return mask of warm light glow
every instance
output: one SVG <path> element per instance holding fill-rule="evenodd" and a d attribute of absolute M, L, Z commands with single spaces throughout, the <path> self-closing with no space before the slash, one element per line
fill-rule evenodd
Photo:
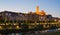
<path fill-rule="evenodd" d="M 16 28 L 19 28 L 19 26 L 16 26 Z"/>
<path fill-rule="evenodd" d="M 36 13 L 40 12 L 39 11 L 39 6 L 37 6 L 36 9 Z"/>
<path fill-rule="evenodd" d="M 2 29 L 1 25 L 0 28 L 1 29 Z"/>
<path fill-rule="evenodd" d="M 39 6 L 37 6 L 36 9 L 36 14 L 41 15 L 46 15 L 46 14 L 43 9 L 40 13 L 39 8 Z"/>

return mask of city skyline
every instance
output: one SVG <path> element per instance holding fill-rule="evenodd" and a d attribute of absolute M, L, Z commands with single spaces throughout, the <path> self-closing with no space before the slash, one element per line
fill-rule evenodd
<path fill-rule="evenodd" d="M 43 10 L 48 14 L 51 14 L 55 17 L 60 17 L 60 13 L 59 15 L 60 11 L 60 3 L 59 5 L 60 1 L 60 0 L 0 0 L 0 11 L 5 11 L 3 10 L 11 11 L 15 12 L 13 11 L 17 12 L 21 12 L 24 13 L 32 11 L 33 12 L 37 11 L 36 10 L 36 8 L 35 10 L 36 6 L 37 6 L 41 7 L 39 9 L 40 11 Z"/>

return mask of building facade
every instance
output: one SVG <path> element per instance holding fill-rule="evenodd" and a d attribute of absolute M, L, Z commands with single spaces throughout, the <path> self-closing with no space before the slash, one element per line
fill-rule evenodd
<path fill-rule="evenodd" d="M 36 7 L 36 12 L 32 13 L 32 12 L 26 14 L 24 13 L 15 13 L 17 12 L 6 11 L 0 12 L 0 20 L 5 19 L 3 20 L 12 21 L 16 21 L 14 20 L 19 21 L 28 21 L 26 22 L 30 21 L 28 22 L 33 22 L 46 21 L 56 21 L 54 20 L 58 21 L 58 18 L 51 17 L 53 16 L 51 15 L 45 15 L 47 14 L 43 11 L 45 10 L 39 11 L 39 6 Z"/>

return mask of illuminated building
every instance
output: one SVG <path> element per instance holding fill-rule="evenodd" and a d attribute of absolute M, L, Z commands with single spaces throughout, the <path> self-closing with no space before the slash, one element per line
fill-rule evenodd
<path fill-rule="evenodd" d="M 40 11 L 39 10 L 39 6 L 36 7 L 36 12 L 24 13 L 19 13 L 8 11 L 4 11 L 0 12 L 0 23 L 2 19 L 3 20 L 5 21 L 5 20 L 9 22 L 12 21 L 12 22 L 16 22 L 18 25 L 18 21 L 21 26 L 23 23 L 28 23 L 26 24 L 30 25 L 29 27 L 29 29 L 32 24 L 32 28 L 33 27 L 35 27 L 33 25 L 35 25 L 36 28 L 36 25 L 38 25 L 43 22 L 44 24 L 42 25 L 45 27 L 44 23 L 45 24 L 47 23 L 45 22 L 54 22 L 55 20 L 55 22 L 59 20 L 60 20 L 59 18 L 56 18 L 51 15 L 46 15 L 45 11 L 44 10 Z M 19 28 L 19 26 L 16 26 L 16 28 Z M 14 25 L 15 25 L 15 24 L 14 23 Z M 48 26 L 49 28 L 49 25 Z M 30 23 L 30 24 L 29 24 L 29 23 Z"/>
<path fill-rule="evenodd" d="M 43 11 L 45 10 L 39 11 L 39 6 L 37 6 L 36 9 L 36 14 L 41 15 L 45 15 L 47 14 Z"/>
<path fill-rule="evenodd" d="M 0 19 L 5 19 L 15 21 L 13 20 L 24 21 L 32 21 L 34 22 L 37 21 L 35 22 L 40 21 L 48 21 L 52 20 L 50 21 L 54 20 L 52 16 L 50 15 L 46 15 L 46 12 L 43 10 L 39 11 L 39 6 L 36 7 L 36 12 L 32 13 L 34 12 L 26 13 L 15 13 L 17 12 L 6 11 L 0 12 Z"/>

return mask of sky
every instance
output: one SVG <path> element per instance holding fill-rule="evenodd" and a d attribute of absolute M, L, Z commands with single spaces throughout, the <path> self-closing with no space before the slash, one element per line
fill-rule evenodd
<path fill-rule="evenodd" d="M 18 12 L 26 13 L 31 11 L 34 12 L 37 10 L 35 9 L 37 5 L 38 6 L 41 7 L 39 9 L 40 11 L 43 10 L 47 13 L 45 14 L 50 14 L 55 17 L 60 17 L 60 0 L 0 0 L 0 12 L 5 10 L 9 11 Z"/>

